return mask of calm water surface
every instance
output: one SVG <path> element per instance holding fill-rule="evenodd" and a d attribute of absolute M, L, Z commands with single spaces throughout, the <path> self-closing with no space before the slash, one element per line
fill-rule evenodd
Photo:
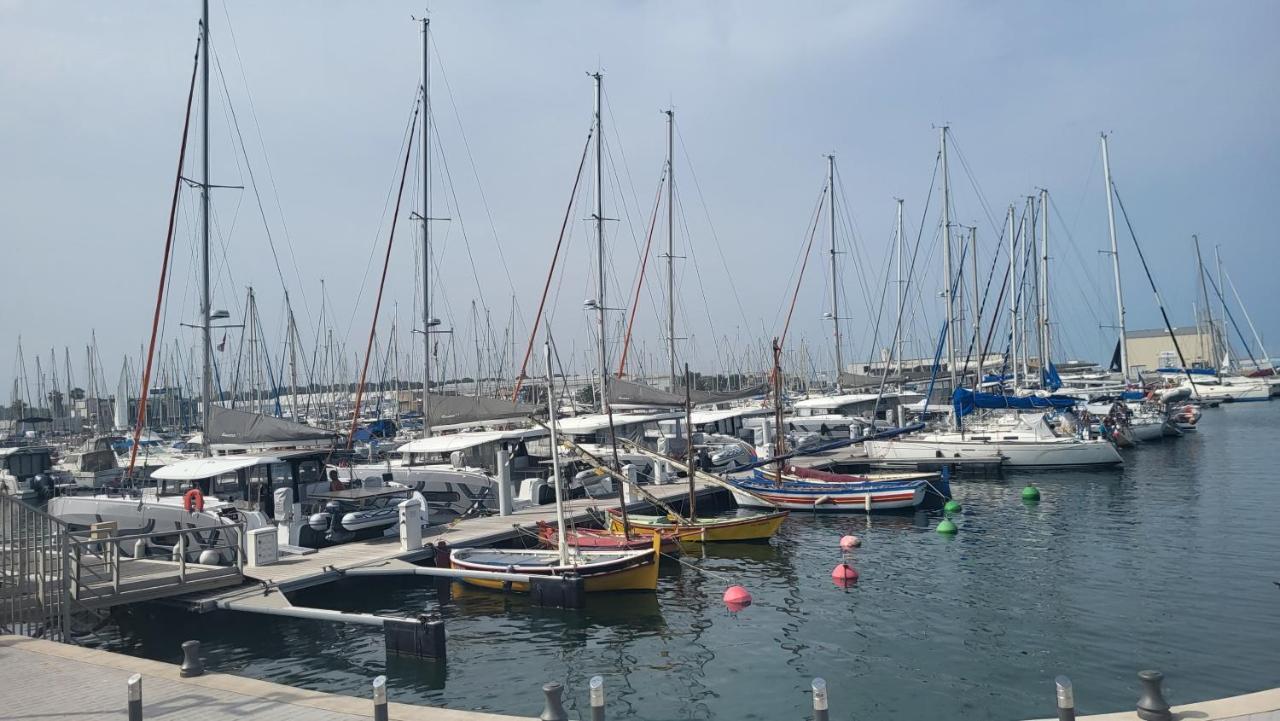
<path fill-rule="evenodd" d="M 814 675 L 827 678 L 834 718 L 916 719 L 946 714 L 951 718 L 1012 720 L 1053 715 L 1052 677 L 1070 674 L 1082 714 L 1133 708 L 1139 668 L 1163 669 L 1169 700 L 1180 703 L 1280 686 L 1280 495 L 1277 479 L 1280 402 L 1207 409 L 1199 432 L 1127 452 L 1122 471 L 1029 473 L 953 484 L 963 508 L 954 539 L 936 535 L 937 512 L 891 517 L 793 515 L 770 544 L 693 546 L 685 559 L 695 569 L 664 561 L 657 594 L 592 596 L 584 613 L 533 608 L 522 598 L 481 591 L 462 592 L 442 608 L 450 635 L 448 665 L 385 658 L 381 633 L 371 628 L 229 613 L 202 615 L 147 605 L 119 612 L 97 638 L 99 646 L 176 662 L 180 640 L 199 637 L 210 669 L 321 690 L 365 696 L 372 676 L 386 673 L 393 700 L 537 716 L 542 682 L 564 682 L 572 715 L 586 715 L 586 680 L 595 673 L 605 676 L 611 719 L 801 719 L 809 715 L 808 686 Z M 344 582 L 294 596 L 300 604 L 400 615 L 440 608 L 428 580 L 381 579 Z M 851 556 L 862 580 L 847 592 L 834 586 L 828 573 L 841 558 L 837 539 L 847 532 L 863 536 L 865 545 Z M 734 582 L 750 588 L 756 603 L 736 615 L 725 609 L 719 597 Z M 1029 479 L 1043 490 L 1040 504 L 1025 505 L 1018 494 Z"/>

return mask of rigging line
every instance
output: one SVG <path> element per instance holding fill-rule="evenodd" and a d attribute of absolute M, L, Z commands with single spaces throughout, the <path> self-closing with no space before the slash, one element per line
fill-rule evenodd
<path fill-rule="evenodd" d="M 641 258 L 641 262 L 625 333 L 616 378 L 622 378 L 625 374 L 626 362 L 630 344 L 639 297 L 644 278 L 661 201 L 661 193 L 667 179 L 667 170 L 664 162 L 655 194 L 655 198 L 644 249 Z"/>
<path fill-rule="evenodd" d="M 1114 194 L 1128 230 L 1140 260 L 1165 324 L 1179 357 L 1179 361 L 1194 392 L 1195 382 L 1191 375 L 1175 333 L 1169 319 L 1161 297 L 1145 259 L 1145 256 L 1137 240 L 1135 233 L 1120 195 L 1113 181 L 1110 190 Z"/>
<path fill-rule="evenodd" d="M 996 267 L 1001 256 L 1000 252 L 993 253 L 991 265 L 988 272 L 984 288 L 977 307 L 973 309 L 976 318 L 980 322 L 984 314 Z M 982 339 L 978 335 L 979 326 L 975 324 L 969 345 L 966 351 L 965 366 L 966 368 L 976 348 L 979 352 L 976 374 L 980 382 L 982 368 L 982 364 L 985 358 L 984 348 L 978 346 Z M 993 330 L 997 322 L 1000 310 L 998 299 L 996 309 L 992 316 L 990 326 Z M 996 243 L 997 250 L 1003 247 L 1005 238 L 1003 229 Z M 1001 290 L 1001 299 L 1003 296 L 1003 284 Z M 977 282 L 976 277 L 973 282 Z"/>
<path fill-rule="evenodd" d="M 442 59 L 438 43 L 431 43 L 431 49 L 435 55 L 438 67 L 446 89 L 459 131 L 460 136 L 469 161 L 471 169 L 481 196 L 481 202 L 489 223 L 500 262 L 507 280 L 510 287 L 515 287 L 505 256 L 490 206 L 478 173 L 478 169 L 460 115 Z M 518 311 L 519 306 L 517 301 L 516 307 Z M 439 131 L 437 127 L 437 136 Z"/>
<path fill-rule="evenodd" d="M 621 179 L 618 175 L 618 169 L 612 154 L 612 144 L 606 140 L 605 149 L 609 159 L 609 165 L 611 172 L 612 188 L 623 201 L 621 204 L 624 212 L 626 225 L 633 244 L 633 249 L 639 258 L 641 250 L 632 218 L 631 210 L 627 205 Z M 655 317 L 659 316 L 661 312 L 658 302 L 652 288 L 646 286 L 645 290 Z M 613 263 L 612 248 L 608 248 L 610 262 L 606 273 L 612 273 L 611 278 L 616 286 L 622 287 Z M 624 160 L 624 168 L 628 174 L 627 178 L 630 185 L 629 171 L 626 167 L 625 155 L 620 144 L 619 148 Z M 620 327 L 623 321 L 619 319 L 617 323 Z M 637 206 L 636 214 L 641 213 Z"/>
<path fill-rule="evenodd" d="M 696 193 L 713 240 L 726 278 L 730 280 L 729 287 L 736 303 L 744 327 L 749 327 L 750 323 L 747 319 L 744 306 L 738 293 L 737 284 L 731 281 L 735 277 L 727 263 L 722 246 L 702 190 L 691 158 L 684 143 L 682 133 L 678 123 L 675 128 L 675 133 L 678 140 L 688 168 L 690 176 L 693 180 Z"/>
<path fill-rule="evenodd" d="M 715 328 L 710 313 L 710 303 L 706 293 L 706 286 L 701 271 L 701 267 L 696 254 L 696 245 L 690 242 L 687 246 L 691 257 L 693 270 L 698 281 L 696 285 L 702 298 L 704 311 L 708 326 L 709 335 L 714 339 Z M 681 302 L 681 314 L 687 327 L 691 329 L 689 333 L 689 341 L 686 347 L 686 352 L 701 362 L 701 357 L 697 353 L 698 348 L 695 338 L 696 334 L 692 330 L 693 324 L 688 320 L 688 315 Z M 675 195 L 677 209 L 686 238 L 691 238 L 684 206 L 680 196 Z"/>
<path fill-rule="evenodd" d="M 378 245 L 377 241 L 386 220 L 386 214 L 395 190 L 394 176 L 392 182 L 388 189 L 374 236 L 374 241 L 371 245 L 364 272 L 361 279 L 361 283 L 352 304 L 352 310 L 343 337 L 349 338 L 369 276 L 376 253 Z M 406 124 L 406 135 L 402 135 L 402 143 L 397 151 L 396 158 L 407 148 L 412 148 L 413 144 L 407 135 L 410 125 L 415 124 L 419 110 L 419 102 L 422 96 L 422 89 L 420 85 L 415 91 L 411 105 L 411 119 Z M 396 219 L 392 217 L 392 224 L 395 225 Z"/>
<path fill-rule="evenodd" d="M 293 245 L 274 175 L 253 100 L 244 70 L 244 64 L 238 49 L 238 45 L 226 3 L 224 1 L 223 6 L 229 36 L 241 77 L 260 148 L 273 194 L 279 219 L 289 252 L 290 258 L 303 300 L 304 310 L 307 314 L 308 321 L 312 320 L 309 300 L 297 261 L 297 255 Z"/>
<path fill-rule="evenodd" d="M 1244 347 L 1246 353 L 1249 357 L 1255 368 L 1261 368 L 1241 330 L 1230 310 L 1224 295 L 1213 277 L 1212 273 L 1205 272 L 1202 263 L 1202 274 L 1209 282 L 1217 297 L 1220 301 L 1227 317 Z M 1223 342 L 1227 342 L 1224 337 Z"/>
<path fill-rule="evenodd" d="M 1094 298 L 1103 298 L 1104 294 L 1097 284 L 1094 274 L 1090 272 L 1069 229 L 1057 205 L 1050 195 L 1050 208 L 1062 226 L 1068 240 L 1068 247 L 1079 266 L 1079 270 L 1083 273 L 1092 293 Z M 1094 310 L 1093 304 L 1084 304 L 1086 309 L 1098 328 L 1102 327 L 1103 323 Z"/>
<path fill-rule="evenodd" d="M 531 326 L 530 338 L 525 352 L 520 371 L 515 380 L 512 398 L 512 402 L 516 401 L 522 386 L 538 328 L 541 323 L 547 297 L 565 236 L 576 197 L 587 155 L 594 132 L 594 127 L 588 131 L 565 213 L 557 242 L 555 248 L 534 321 Z"/>
<path fill-rule="evenodd" d="M 489 308 L 484 296 L 483 286 L 478 276 L 478 272 L 463 218 L 461 209 L 456 196 L 456 187 L 453 182 L 447 159 L 443 150 L 443 145 L 437 130 L 434 135 L 439 154 L 440 163 L 446 184 L 449 189 L 454 214 L 458 223 L 458 227 L 461 234 L 477 289 L 481 307 L 488 312 Z M 434 113 L 432 117 L 434 121 Z"/>
<path fill-rule="evenodd" d="M 806 222 L 806 228 L 816 225 L 821 219 L 821 214 L 826 202 L 826 195 L 829 189 L 826 173 L 823 173 L 819 194 L 811 211 L 811 220 Z M 798 272 L 802 275 L 803 264 L 807 261 L 807 252 L 803 241 L 798 248 L 790 270 L 783 288 L 790 287 Z M 775 317 L 771 322 L 775 325 L 779 325 L 783 315 L 784 304 L 775 309 Z M 770 337 L 761 317 L 761 338 Z M 809 231 L 805 231 L 800 237 L 804 238 Z M 777 335 L 771 336 L 776 341 Z M 795 285 L 799 286 L 798 280 Z"/>
<path fill-rule="evenodd" d="M 777 344 L 779 348 L 783 347 L 799 293 L 804 274 L 814 241 L 823 203 L 821 201 L 814 215 L 806 249 L 803 255 L 799 273 L 782 332 L 778 338 Z M 828 193 L 835 189 L 829 187 L 824 187 L 822 198 L 825 202 Z"/>
<path fill-rule="evenodd" d="M 924 308 L 923 298 L 918 284 L 914 284 L 915 270 L 919 250 L 922 243 L 923 233 L 937 180 L 939 168 L 941 161 L 941 152 L 935 155 L 935 166 L 931 175 L 931 180 L 917 232 L 917 237 L 912 250 L 911 262 L 904 280 L 906 286 L 903 291 L 903 295 L 907 296 L 914 288 L 917 294 L 917 301 L 918 307 Z M 901 330 L 896 327 L 893 341 L 896 345 Z M 912 321 L 914 325 L 915 313 L 913 312 Z M 882 390 L 885 377 L 882 377 Z"/>
<path fill-rule="evenodd" d="M 998 226 L 994 219 L 989 205 L 961 149 L 959 142 L 955 140 L 955 133 L 952 129 L 949 134 L 952 139 L 952 143 L 948 147 L 953 147 L 959 160 L 984 212 L 987 220 L 993 233 L 998 233 Z"/>
<path fill-rule="evenodd" d="M 173 244 L 176 216 L 182 183 L 182 171 L 185 161 L 199 60 L 202 41 L 198 38 L 194 55 L 190 86 L 184 116 L 184 123 L 165 239 L 162 264 L 145 367 L 141 380 L 137 420 L 134 431 L 129 463 L 125 477 L 132 481 L 141 433 L 146 421 L 146 412 L 151 371 L 162 310 L 164 304 L 166 280 L 169 273 L 171 252 Z M 127 399 L 117 399 L 122 401 L 127 403 Z"/>
<path fill-rule="evenodd" d="M 269 247 L 282 289 L 287 291 L 287 285 L 280 262 L 269 223 L 267 219 L 254 172 L 247 153 L 234 105 L 230 102 L 230 92 L 225 79 L 219 56 L 214 51 L 213 55 L 219 78 L 222 84 L 224 94 L 228 101 L 227 106 L 232 124 L 244 162 L 244 166 L 247 172 Z"/>
<path fill-rule="evenodd" d="M 874 360 L 875 350 L 879 343 L 879 337 L 880 325 L 884 312 L 885 301 L 889 284 L 889 267 L 893 259 L 893 252 L 886 254 L 883 276 L 885 281 L 881 286 L 881 291 L 871 338 L 871 345 L 868 355 Z M 894 351 L 894 346 L 890 345 L 890 359 Z M 891 232 L 891 237 L 896 236 L 896 223 L 895 230 Z M 843 372 L 843 369 L 838 369 L 838 373 Z M 837 384 L 839 380 L 837 375 Z"/>
<path fill-rule="evenodd" d="M 872 304 L 867 289 L 870 285 L 867 281 L 866 268 L 870 266 L 868 254 L 860 241 L 862 235 L 853 216 L 839 165 L 835 173 L 837 186 L 843 202 L 836 207 L 837 220 L 843 225 L 847 233 L 847 240 L 844 246 L 852 257 L 854 262 L 854 270 L 858 277 L 860 294 L 865 305 L 869 310 Z M 844 300 L 848 300 L 847 293 L 840 293 Z"/>

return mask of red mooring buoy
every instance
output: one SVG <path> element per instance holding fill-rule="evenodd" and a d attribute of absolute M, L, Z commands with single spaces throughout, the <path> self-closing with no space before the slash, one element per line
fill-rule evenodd
<path fill-rule="evenodd" d="M 858 581 L 859 575 L 858 571 L 853 567 L 846 563 L 840 563 L 832 570 L 831 575 L 833 582 L 838 586 L 842 588 L 846 588 L 854 584 Z"/>
<path fill-rule="evenodd" d="M 752 604 L 752 597 L 749 591 L 740 585 L 735 585 L 728 588 L 723 595 L 723 601 L 731 612 L 739 612 Z"/>
<path fill-rule="evenodd" d="M 861 546 L 861 539 L 854 535 L 845 535 L 840 540 L 840 546 L 843 551 L 848 551 Z"/>

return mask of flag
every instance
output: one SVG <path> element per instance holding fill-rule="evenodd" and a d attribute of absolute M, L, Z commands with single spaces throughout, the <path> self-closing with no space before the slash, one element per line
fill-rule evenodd
<path fill-rule="evenodd" d="M 216 347 L 219 352 L 223 352 L 225 348 L 226 340 L 226 335 L 225 332 L 222 339 Z"/>

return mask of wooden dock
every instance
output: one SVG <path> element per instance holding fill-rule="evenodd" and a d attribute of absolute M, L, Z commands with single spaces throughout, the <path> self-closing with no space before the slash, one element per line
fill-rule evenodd
<path fill-rule="evenodd" d="M 400 539 L 394 536 L 354 542 L 327 547 L 310 554 L 282 556 L 279 562 L 265 566 L 247 566 L 242 570 L 249 584 L 207 593 L 188 594 L 174 600 L 199 611 L 212 611 L 219 602 L 250 598 L 266 598 L 271 591 L 288 592 L 337 580 L 347 569 L 401 562 L 414 562 L 433 556 L 435 543 L 443 540 L 451 547 L 473 547 L 503 542 L 524 536 L 532 542 L 539 521 L 555 524 L 555 506 L 548 504 L 515 510 L 509 517 L 497 515 L 467 519 L 424 529 L 421 548 L 402 551 Z M 610 499 L 580 498 L 565 503 L 566 520 L 578 523 L 588 522 L 591 518 L 590 509 L 603 509 L 614 505 Z M 664 502 L 681 505 L 688 493 L 688 483 L 645 486 L 646 491 Z M 727 491 L 712 484 L 699 481 L 696 485 L 699 498 L 726 495 Z M 628 508 L 639 509 L 650 505 L 641 498 L 628 504 Z"/>

